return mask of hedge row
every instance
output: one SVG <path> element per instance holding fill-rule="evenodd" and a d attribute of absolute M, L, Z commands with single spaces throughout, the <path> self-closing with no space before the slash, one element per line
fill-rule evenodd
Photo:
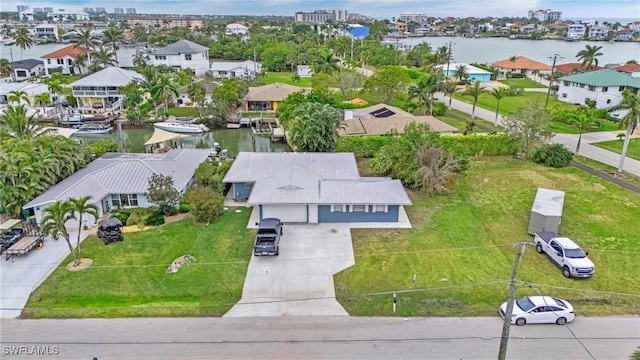
<path fill-rule="evenodd" d="M 503 155 L 511 155 L 516 154 L 519 149 L 519 145 L 504 134 L 496 134 L 492 135 L 445 136 L 440 137 L 444 147 L 457 153 L 471 156 L 481 154 L 490 156 Z M 359 158 L 372 158 L 384 146 L 396 138 L 393 136 L 366 136 L 362 137 L 341 137 L 338 142 L 336 152 L 352 152 Z"/>

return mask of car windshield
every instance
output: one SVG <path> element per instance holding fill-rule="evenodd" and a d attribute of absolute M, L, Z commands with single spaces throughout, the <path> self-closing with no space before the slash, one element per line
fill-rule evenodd
<path fill-rule="evenodd" d="M 535 306 L 534 305 L 530 300 L 529 298 L 524 298 L 516 300 L 516 302 L 517 306 L 524 311 L 527 312 L 533 308 Z"/>
<path fill-rule="evenodd" d="M 575 249 L 566 249 L 565 252 L 567 258 L 582 258 L 586 257 L 585 253 L 579 248 Z"/>
<path fill-rule="evenodd" d="M 553 299 L 557 304 L 562 306 L 566 308 L 567 306 L 565 302 L 560 299 L 557 298 L 553 298 Z"/>

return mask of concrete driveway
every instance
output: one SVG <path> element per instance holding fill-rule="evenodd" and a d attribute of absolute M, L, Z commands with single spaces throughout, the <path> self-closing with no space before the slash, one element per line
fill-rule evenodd
<path fill-rule="evenodd" d="M 320 224 L 316 225 L 285 225 L 280 244 L 280 256 L 252 257 L 249 265 L 241 299 L 224 317 L 275 316 L 348 316 L 347 312 L 335 299 L 333 275 L 355 264 L 350 232 L 348 224 Z"/>

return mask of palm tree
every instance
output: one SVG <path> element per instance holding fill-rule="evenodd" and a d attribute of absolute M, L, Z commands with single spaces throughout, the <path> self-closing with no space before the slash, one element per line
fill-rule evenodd
<path fill-rule="evenodd" d="M 107 49 L 102 46 L 100 46 L 98 50 L 95 54 L 94 64 L 94 68 L 99 66 L 104 68 L 111 66 L 115 66 L 118 61 L 114 59 L 115 51 Z"/>
<path fill-rule="evenodd" d="M 14 36 L 14 40 L 16 44 L 21 50 L 21 61 L 23 57 L 23 50 L 26 48 L 31 48 L 33 43 L 33 37 L 28 31 L 26 27 L 20 27 L 15 31 Z"/>
<path fill-rule="evenodd" d="M 468 69 L 467 71 L 467 67 L 465 64 L 461 64 L 456 67 L 456 79 L 461 82 L 466 80 L 469 76 Z"/>
<path fill-rule="evenodd" d="M 166 117 L 168 114 L 168 104 L 172 96 L 180 96 L 176 87 L 169 78 L 168 76 L 163 75 L 159 75 L 157 81 L 151 89 L 151 93 L 153 97 L 157 99 L 160 98 L 163 100 L 164 106 L 164 111 Z"/>
<path fill-rule="evenodd" d="M 24 139 L 52 133 L 56 130 L 52 128 L 45 129 L 37 124 L 34 115 L 27 117 L 27 108 L 23 105 L 12 106 L 14 105 L 8 105 L 1 117 L 2 122 L 0 124 L 0 138 L 5 139 Z"/>
<path fill-rule="evenodd" d="M 475 111 L 477 102 L 480 95 L 486 92 L 485 87 L 481 87 L 479 81 L 477 81 L 471 86 L 467 86 L 463 94 L 471 96 L 474 99 L 472 111 L 472 119 L 475 119 Z"/>
<path fill-rule="evenodd" d="M 442 86 L 442 90 L 445 94 L 449 96 L 449 103 L 448 107 L 451 108 L 452 98 L 452 94 L 456 92 L 457 90 L 457 85 L 455 82 L 451 81 L 444 81 Z"/>
<path fill-rule="evenodd" d="M 314 69 L 313 70 L 315 74 L 323 73 L 332 74 L 340 69 L 338 64 L 339 60 L 335 57 L 333 52 L 322 49 L 319 59 L 313 65 Z"/>
<path fill-rule="evenodd" d="M 427 114 L 427 105 L 429 101 L 429 91 L 427 83 L 428 76 L 423 76 L 418 79 L 415 85 L 411 85 L 408 89 L 409 100 L 417 99 L 417 105 L 424 107 L 424 113 Z"/>
<path fill-rule="evenodd" d="M 496 124 L 498 119 L 499 114 L 499 110 L 500 100 L 505 97 L 508 96 L 508 91 L 504 88 L 500 87 L 495 89 L 490 94 L 497 99 L 497 104 L 495 116 Z"/>
<path fill-rule="evenodd" d="M 73 205 L 68 201 L 60 202 L 62 201 L 57 201 L 44 210 L 44 215 L 42 219 L 42 233 L 52 236 L 53 240 L 58 240 L 61 235 L 67 243 L 70 251 L 74 259 L 73 265 L 77 267 L 80 263 L 80 259 L 73 247 L 70 241 L 70 236 L 65 225 L 68 220 L 75 219 Z"/>
<path fill-rule="evenodd" d="M 10 103 L 14 102 L 20 104 L 20 102 L 24 102 L 29 105 L 31 105 L 31 102 L 26 92 L 19 90 L 12 90 L 14 91 L 10 91 L 7 100 Z"/>
<path fill-rule="evenodd" d="M 84 27 L 78 31 L 76 38 L 77 41 L 73 48 L 82 47 L 86 49 L 87 61 L 91 64 L 91 54 L 92 50 L 96 48 L 97 42 L 91 32 L 93 28 L 89 25 Z"/>
<path fill-rule="evenodd" d="M 76 249 L 78 258 L 81 258 L 80 249 L 80 242 L 83 218 L 83 214 L 88 214 L 97 220 L 99 216 L 98 210 L 98 206 L 93 203 L 89 203 L 89 200 L 93 197 L 89 196 L 86 196 L 78 198 L 70 198 L 67 200 L 71 207 L 71 211 L 75 218 L 77 212 L 78 229 Z"/>
<path fill-rule="evenodd" d="M 623 91 L 623 101 L 618 105 L 613 107 L 608 111 L 621 110 L 629 110 L 620 123 L 620 126 L 626 126 L 626 132 L 620 160 L 617 172 L 618 176 L 622 174 L 624 162 L 628 148 L 632 133 L 634 128 L 640 125 L 640 91 L 633 93 L 627 89 Z"/>
<path fill-rule="evenodd" d="M 38 94 L 34 96 L 34 104 L 36 105 L 40 105 L 42 106 L 43 116 L 47 116 L 46 115 L 45 105 L 51 104 L 51 100 L 49 94 L 50 93 L 45 92 L 44 93 Z"/>
<path fill-rule="evenodd" d="M 578 114 L 573 117 L 569 118 L 569 123 L 575 126 L 579 131 L 579 137 L 574 155 L 578 156 L 581 143 L 581 138 L 584 131 L 594 126 L 595 122 L 592 116 L 588 114 Z"/>
<path fill-rule="evenodd" d="M 410 87 L 410 97 L 416 97 L 422 100 L 420 103 L 425 105 L 425 113 L 427 113 L 426 108 L 426 104 L 429 103 L 429 110 L 428 114 L 431 115 L 433 111 L 434 95 L 436 92 L 442 90 L 444 81 L 444 76 L 439 72 L 430 74 L 426 76 L 422 77 L 417 81 L 416 86 L 413 86 L 413 93 L 416 93 L 418 95 L 413 95 Z"/>
<path fill-rule="evenodd" d="M 48 78 L 45 82 L 45 83 L 48 87 L 49 92 L 53 94 L 54 94 L 54 98 L 57 94 L 62 94 L 63 92 L 62 86 L 61 84 L 61 80 L 59 79 L 60 75 L 55 75 L 60 73 L 55 73 L 55 74 Z M 63 111 L 62 108 L 62 104 L 59 98 L 58 100 L 59 112 L 61 115 Z"/>
<path fill-rule="evenodd" d="M 145 55 L 143 52 L 139 51 L 137 51 L 133 58 L 133 65 L 136 67 L 141 67 L 146 65 L 146 62 Z"/>
<path fill-rule="evenodd" d="M 117 65 L 118 63 L 117 52 L 118 48 L 117 43 L 124 41 L 124 35 L 123 31 L 119 28 L 113 25 L 109 26 L 103 32 L 103 43 L 110 43 L 113 51 L 115 55 L 115 61 Z"/>
<path fill-rule="evenodd" d="M 82 74 L 86 73 L 88 60 L 88 55 L 86 54 L 78 54 L 74 60 L 73 62 L 74 66 L 78 69 L 79 73 Z"/>
<path fill-rule="evenodd" d="M 576 55 L 577 59 L 581 62 L 581 67 L 587 70 L 591 68 L 593 64 L 598 65 L 598 61 L 597 57 L 603 55 L 603 53 L 599 52 L 602 48 L 602 46 L 590 45 L 586 45 L 584 50 L 579 51 Z"/>
<path fill-rule="evenodd" d="M 8 60 L 4 58 L 0 58 L 0 75 L 3 77 L 7 77 L 11 76 L 13 80 L 14 71 L 13 67 L 9 61 L 10 60 Z"/>

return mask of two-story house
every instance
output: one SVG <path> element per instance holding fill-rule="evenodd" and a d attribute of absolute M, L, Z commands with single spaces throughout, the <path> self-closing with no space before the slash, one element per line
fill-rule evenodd
<path fill-rule="evenodd" d="M 176 68 L 185 69 L 190 69 L 194 71 L 196 75 L 201 75 L 209 70 L 209 59 L 208 48 L 187 40 L 181 40 L 155 51 L 150 54 L 153 66 L 165 65 Z"/>
<path fill-rule="evenodd" d="M 35 27 L 35 37 L 39 39 L 54 39 L 58 40 L 59 36 L 59 32 L 58 27 L 57 25 L 49 24 L 40 24 Z"/>
<path fill-rule="evenodd" d="M 72 44 L 48 54 L 44 55 L 41 57 L 44 61 L 45 71 L 48 76 L 54 71 L 58 70 L 63 74 L 74 74 L 78 72 L 74 65 L 74 62 L 77 56 L 81 54 L 89 54 L 91 51 L 80 46 L 74 45 Z"/>
<path fill-rule="evenodd" d="M 567 27 L 567 38 L 580 39 L 584 37 L 587 29 L 585 25 L 579 23 L 575 23 L 570 25 Z"/>
<path fill-rule="evenodd" d="M 609 108 L 620 104 L 623 99 L 622 92 L 626 89 L 636 93 L 640 87 L 640 78 L 633 77 L 628 74 L 609 69 L 602 69 L 604 70 L 592 71 L 559 78 L 558 100 L 565 102 L 583 105 L 587 99 L 596 101 L 596 108 Z"/>

